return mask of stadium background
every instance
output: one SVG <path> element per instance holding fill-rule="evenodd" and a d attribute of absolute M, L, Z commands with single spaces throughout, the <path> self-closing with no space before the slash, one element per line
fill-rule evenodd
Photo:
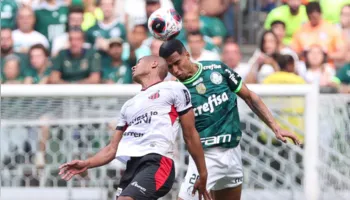
<path fill-rule="evenodd" d="M 321 92 L 319 100 L 320 160 L 319 168 L 321 191 L 320 199 L 349 199 L 350 179 L 350 85 L 350 0 L 319 0 L 322 11 L 322 22 L 316 18 L 316 29 L 309 24 L 305 5 L 312 1 L 302 0 L 224 0 L 220 1 L 200 0 L 115 0 L 1 0 L 1 77 L 2 89 L 10 88 L 14 84 L 23 84 L 22 91 L 30 90 L 31 85 L 45 85 L 45 90 L 49 91 L 52 84 L 70 84 L 73 88 L 80 84 L 124 84 L 118 94 L 128 93 L 128 84 L 132 84 L 130 68 L 141 56 L 157 54 L 161 42 L 151 38 L 145 24 L 150 13 L 159 7 L 173 7 L 183 16 L 184 28 L 177 38 L 184 42 L 193 60 L 220 59 L 236 71 L 250 84 L 317 84 Z M 118 111 L 130 94 L 113 97 L 89 97 L 88 92 L 85 97 L 37 97 L 5 96 L 1 98 L 1 194 L 4 199 L 20 199 L 21 195 L 28 199 L 50 198 L 55 199 L 112 199 L 124 167 L 121 163 L 114 161 L 106 167 L 92 170 L 68 183 L 60 179 L 57 175 L 59 164 L 75 158 L 87 158 L 108 142 Z M 254 191 L 256 195 L 244 194 L 244 199 L 298 199 L 303 186 L 303 150 L 291 145 L 284 145 L 272 139 L 271 133 L 240 101 L 241 123 L 245 135 L 242 140 L 243 158 L 245 169 L 244 189 Z M 304 138 L 305 97 L 263 97 L 274 115 L 283 126 Z M 179 145 L 177 163 L 186 163 L 183 146 Z M 178 164 L 178 181 L 180 181 L 186 165 Z M 164 199 L 175 198 L 178 184 L 174 184 L 174 191 Z M 295 8 L 300 12 L 293 16 L 290 7 Z M 332 191 L 336 196 L 327 196 L 327 191 Z"/>

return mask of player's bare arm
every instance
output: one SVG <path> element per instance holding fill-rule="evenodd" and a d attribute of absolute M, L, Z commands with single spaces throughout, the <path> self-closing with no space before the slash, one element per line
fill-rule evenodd
<path fill-rule="evenodd" d="M 60 170 L 59 175 L 61 175 L 62 179 L 66 180 L 67 181 L 71 179 L 74 175 L 82 173 L 86 171 L 87 169 L 101 166 L 107 164 L 112 161 L 115 157 L 118 147 L 118 146 L 123 134 L 123 130 L 117 130 L 114 134 L 109 144 L 92 157 L 86 160 L 74 160 L 70 162 L 64 164 L 59 167 Z"/>
<path fill-rule="evenodd" d="M 205 200 L 210 199 L 209 193 L 208 193 L 206 189 L 207 175 L 207 170 L 205 162 L 204 152 L 202 146 L 199 135 L 195 127 L 194 114 L 192 109 L 187 112 L 187 113 L 180 116 L 180 122 L 182 127 L 184 140 L 188 148 L 188 150 L 194 161 L 197 167 L 197 169 L 199 173 L 199 178 L 196 182 L 194 186 L 193 193 L 193 195 L 197 189 L 199 193 L 199 199 L 202 199 L 202 195 L 203 196 Z"/>
<path fill-rule="evenodd" d="M 271 113 L 263 102 L 259 96 L 252 91 L 248 89 L 246 85 L 243 83 L 241 90 L 237 93 L 247 104 L 251 109 L 264 123 L 270 127 L 270 128 L 275 134 L 278 139 L 284 142 L 287 142 L 286 138 L 288 138 L 292 139 L 295 144 L 299 145 L 301 143 L 300 142 L 294 134 L 280 128 L 280 127 L 274 119 Z"/>

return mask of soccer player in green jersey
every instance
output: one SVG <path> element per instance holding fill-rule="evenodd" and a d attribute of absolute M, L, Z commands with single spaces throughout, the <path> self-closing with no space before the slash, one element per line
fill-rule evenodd
<path fill-rule="evenodd" d="M 175 39 L 163 43 L 160 48 L 159 55 L 167 60 L 169 72 L 185 85 L 190 90 L 193 108 L 194 108 L 196 128 L 200 134 L 202 144 L 205 151 L 205 155 L 208 172 L 207 188 L 211 190 L 214 199 L 219 200 L 239 200 L 240 198 L 243 179 L 243 173 L 241 157 L 241 151 L 239 145 L 242 133 L 240 129 L 240 122 L 237 104 L 237 95 L 245 101 L 255 114 L 257 114 L 273 131 L 278 139 L 285 142 L 287 137 L 292 139 L 294 143 L 299 144 L 297 137 L 293 134 L 281 129 L 261 99 L 244 84 L 241 77 L 223 63 L 219 61 L 204 61 L 197 63 L 190 62 L 190 56 L 188 52 L 180 41 Z M 193 184 L 198 176 L 193 160 L 190 157 L 187 173 L 180 189 L 179 198 L 185 200 L 198 199 L 198 197 L 193 197 L 190 192 L 193 188 Z"/>

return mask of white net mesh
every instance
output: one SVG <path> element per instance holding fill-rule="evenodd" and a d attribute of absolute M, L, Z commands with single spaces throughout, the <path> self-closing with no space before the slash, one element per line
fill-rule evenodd
<path fill-rule="evenodd" d="M 87 95 L 83 97 L 1 97 L 1 185 L 7 187 L 18 187 L 39 186 L 43 188 L 54 188 L 61 187 L 69 190 L 82 187 L 97 188 L 107 192 L 96 198 L 90 199 L 111 199 L 114 195 L 124 168 L 121 163 L 115 161 L 104 167 L 94 169 L 68 183 L 60 179 L 58 175 L 58 166 L 64 162 L 76 158 L 83 159 L 95 153 L 102 147 L 107 144 L 114 129 L 117 115 L 124 102 L 132 96 L 96 97 Z M 241 142 L 244 173 L 243 199 L 303 199 L 303 182 L 304 174 L 303 158 L 304 150 L 291 144 L 282 144 L 274 140 L 273 134 L 248 108 L 243 101 L 239 101 L 239 107 L 243 136 Z M 320 97 L 320 101 L 319 176 L 321 189 L 320 194 L 321 199 L 348 199 L 350 187 L 350 161 L 349 96 L 330 95 Z M 275 117 L 282 126 L 296 133 L 303 139 L 304 133 L 305 97 L 283 97 L 274 95 L 263 98 Z M 164 199 L 176 199 L 180 182 L 185 172 L 187 161 L 187 153 L 184 149 L 183 145 L 179 145 L 179 152 L 177 156 L 177 181 L 174 185 L 172 192 Z"/>

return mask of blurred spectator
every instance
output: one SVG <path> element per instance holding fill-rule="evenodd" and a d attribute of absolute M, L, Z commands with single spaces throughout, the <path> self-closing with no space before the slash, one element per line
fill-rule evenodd
<path fill-rule="evenodd" d="M 310 83 L 314 83 L 314 82 L 318 83 L 321 87 L 336 87 L 338 84 L 336 80 L 334 79 L 335 77 L 335 70 L 328 64 L 327 63 L 327 55 L 323 50 L 321 46 L 317 45 L 312 45 L 309 49 L 305 54 L 307 70 L 306 77 L 305 77 L 307 82 Z"/>
<path fill-rule="evenodd" d="M 220 60 L 220 58 L 218 54 L 207 50 L 203 47 L 205 47 L 205 42 L 203 38 L 203 35 L 198 31 L 192 31 L 194 32 L 189 32 L 187 35 L 187 39 L 188 43 L 189 51 L 191 55 L 191 59 L 196 62 L 198 61 L 215 60 Z"/>
<path fill-rule="evenodd" d="M 260 83 L 269 75 L 276 71 L 279 71 L 279 67 L 278 64 L 275 59 L 279 54 L 279 51 L 278 46 L 279 48 L 278 40 L 277 36 L 271 31 L 265 31 L 262 36 L 259 49 L 257 49 L 252 57 L 248 62 L 250 66 L 252 66 L 245 80 L 248 83 Z"/>
<path fill-rule="evenodd" d="M 124 40 L 126 40 L 126 31 L 124 25 L 119 22 L 114 12 L 114 7 L 115 1 L 113 0 L 101 0 L 100 2 L 100 6 L 104 14 L 104 16 L 103 20 L 98 22 L 86 32 L 87 40 L 90 44 L 94 45 L 95 48 L 103 52 L 102 56 L 106 56 L 107 52 L 109 48 L 109 44 L 108 39 L 113 38 L 119 37 L 123 39 Z"/>
<path fill-rule="evenodd" d="M 100 55 L 92 49 L 88 49 L 83 47 L 84 41 L 84 32 L 79 28 L 74 28 L 69 31 L 69 36 L 70 48 L 67 50 L 62 50 L 59 54 L 54 60 L 53 70 L 50 77 L 50 82 L 56 84 L 76 83 L 87 84 L 96 84 L 100 82 L 100 78 L 101 64 Z"/>
<path fill-rule="evenodd" d="M 26 84 L 46 84 L 48 83 L 52 65 L 51 61 L 49 59 L 49 53 L 47 49 L 41 44 L 36 44 L 31 47 L 28 53 L 30 62 L 30 68 L 27 69 L 24 74 L 25 77 L 24 82 Z"/>
<path fill-rule="evenodd" d="M 163 41 L 155 39 L 153 39 L 151 43 L 151 47 L 150 45 L 151 51 L 151 55 L 159 56 L 159 51 L 161 44 L 162 46 Z"/>
<path fill-rule="evenodd" d="M 55 37 L 60 35 L 66 32 L 66 28 L 68 9 L 65 5 L 65 4 L 58 2 L 54 0 L 44 0 L 43 2 L 39 4 L 35 11 L 36 19 L 35 30 L 36 30 L 42 34 L 51 42 Z"/>
<path fill-rule="evenodd" d="M 126 84 L 132 83 L 132 72 L 131 68 L 128 64 L 127 62 L 123 62 L 121 55 L 122 55 L 123 47 L 123 40 L 120 38 L 114 38 L 110 40 L 109 48 L 109 52 L 108 52 L 111 58 L 111 60 L 108 66 L 103 66 L 102 75 L 103 82 L 113 84 L 111 83 Z"/>
<path fill-rule="evenodd" d="M 322 19 L 321 9 L 318 2 L 310 2 L 306 7 L 309 20 L 310 21 L 305 24 L 297 31 L 293 37 L 293 41 L 291 45 L 298 55 L 302 55 L 303 51 L 307 51 L 311 46 L 317 44 L 321 46 L 323 50 L 328 54 L 328 58 L 333 61 L 340 62 L 344 61 L 345 57 L 345 46 L 343 37 L 340 31 L 333 25 L 327 22 Z"/>
<path fill-rule="evenodd" d="M 250 69 L 249 65 L 241 62 L 242 58 L 242 55 L 239 47 L 236 43 L 228 41 L 227 43 L 226 41 L 223 47 L 222 57 L 222 61 L 229 67 L 239 74 L 242 78 L 244 80 L 248 73 Z"/>
<path fill-rule="evenodd" d="M 84 20 L 82 24 L 82 27 L 83 31 L 87 31 L 90 28 L 95 25 L 97 21 L 99 21 L 103 20 L 103 12 L 100 8 L 96 6 L 96 0 L 84 0 Z"/>
<path fill-rule="evenodd" d="M 285 23 L 286 29 L 286 35 L 283 40 L 283 44 L 289 45 L 291 42 L 293 34 L 299 29 L 301 25 L 307 21 L 307 17 L 306 10 L 304 5 L 301 5 L 301 0 L 288 0 L 287 5 L 283 5 L 278 7 L 274 9 L 269 13 L 267 17 L 264 25 L 265 29 L 269 30 L 271 28 L 272 22 L 277 21 L 281 21 Z"/>
<path fill-rule="evenodd" d="M 304 62 L 300 61 L 298 56 L 296 52 L 294 50 L 287 46 L 283 43 L 283 39 L 285 36 L 286 31 L 285 27 L 285 23 L 281 21 L 273 21 L 271 25 L 271 31 L 277 36 L 278 42 L 279 47 L 278 48 L 279 53 L 283 55 L 290 55 L 294 58 L 295 64 L 295 69 L 298 75 L 304 77 L 306 72 L 306 67 Z"/>
<path fill-rule="evenodd" d="M 290 55 L 281 55 L 276 58 L 280 69 L 280 71 L 277 71 L 266 77 L 263 81 L 264 84 L 304 84 L 306 83 L 304 79 L 302 77 L 295 74 L 295 62 L 294 58 Z"/>
<path fill-rule="evenodd" d="M 136 61 L 145 56 L 151 55 L 151 51 L 149 47 L 143 44 L 143 42 L 147 39 L 148 35 L 148 30 L 147 25 L 142 23 L 143 24 L 138 24 L 134 26 L 129 35 L 128 42 L 129 43 L 124 43 L 123 48 L 123 52 L 122 59 L 125 61 L 129 60 L 129 64 L 132 66 L 137 63 L 136 62 Z"/>
<path fill-rule="evenodd" d="M 49 43 L 46 37 L 40 33 L 34 30 L 35 20 L 35 16 L 33 10 L 29 7 L 21 7 L 18 11 L 17 17 L 17 21 L 18 29 L 17 29 L 12 32 L 12 36 L 14 41 L 14 51 L 23 53 L 27 53 L 30 47 L 36 44 L 41 44 L 45 46 L 45 48 L 49 48 Z"/>
<path fill-rule="evenodd" d="M 200 8 L 200 12 L 202 15 L 214 17 L 221 17 L 223 14 L 227 9 L 232 2 L 232 0 L 223 0 L 219 1 L 207 0 L 203 0 L 199 1 Z"/>
<path fill-rule="evenodd" d="M 68 30 L 73 27 L 81 27 L 84 17 L 84 12 L 82 8 L 80 7 L 71 7 L 69 8 L 68 21 Z M 51 52 L 51 56 L 53 57 L 57 56 L 57 55 L 61 50 L 70 48 L 69 47 L 69 42 L 68 33 L 64 33 L 58 36 L 53 40 Z M 91 47 L 91 44 L 87 43 L 84 43 L 84 47 L 89 48 Z"/>
<path fill-rule="evenodd" d="M 5 62 L 5 57 L 12 54 L 17 56 L 18 58 L 19 56 L 20 66 L 20 71 L 21 73 L 27 68 L 28 64 L 28 59 L 26 54 L 25 54 L 14 52 L 13 44 L 14 42 L 13 41 L 12 30 L 7 28 L 3 29 L 1 29 L 1 35 L 0 33 L 1 41 L 0 39 L 1 51 L 1 60 L 0 58 L 1 66 L 0 64 L 1 70 L 1 75 L 3 75 L 3 70 Z"/>
<path fill-rule="evenodd" d="M 20 58 L 17 56 L 13 54 L 5 57 L 4 62 L 3 74 L 4 73 L 2 80 L 1 79 L 2 84 L 19 84 L 23 83 L 23 78 L 21 75 L 20 62 Z"/>
<path fill-rule="evenodd" d="M 148 17 L 156 10 L 161 7 L 166 9 L 173 8 L 173 5 L 171 0 L 119 0 L 118 3 L 122 2 L 121 5 L 123 6 L 122 10 L 118 9 L 118 14 L 121 14 L 125 19 L 125 23 L 128 31 L 132 29 L 135 25 L 136 24 L 142 24 L 147 23 Z M 119 4 L 116 5 L 119 6 Z"/>
<path fill-rule="evenodd" d="M 339 26 L 342 31 L 343 34 L 346 42 L 347 47 L 345 62 L 350 63 L 350 3 L 343 7 L 341 11 L 340 22 Z"/>
<path fill-rule="evenodd" d="M 221 45 L 225 36 L 226 36 L 226 30 L 224 25 L 221 20 L 204 16 L 200 16 L 198 12 L 192 11 L 194 12 L 189 12 L 184 14 L 183 21 L 184 28 L 181 31 L 177 38 L 183 42 L 186 42 L 186 38 L 187 32 L 200 31 L 205 37 L 206 35 L 205 40 L 207 44 L 206 49 L 211 50 L 215 48 L 213 44 L 217 45 Z"/>
<path fill-rule="evenodd" d="M 14 29 L 16 25 L 16 20 L 15 20 L 18 8 L 17 3 L 12 0 L 1 0 L 0 11 L 1 11 L 0 18 L 1 16 L 1 21 L 0 25 L 1 29 L 6 28 Z"/>
<path fill-rule="evenodd" d="M 329 22 L 333 24 L 339 23 L 340 19 L 340 15 L 342 7 L 347 4 L 350 4 L 350 0 L 321 0 L 317 1 L 319 2 L 322 9 L 322 14 L 324 19 Z"/>

